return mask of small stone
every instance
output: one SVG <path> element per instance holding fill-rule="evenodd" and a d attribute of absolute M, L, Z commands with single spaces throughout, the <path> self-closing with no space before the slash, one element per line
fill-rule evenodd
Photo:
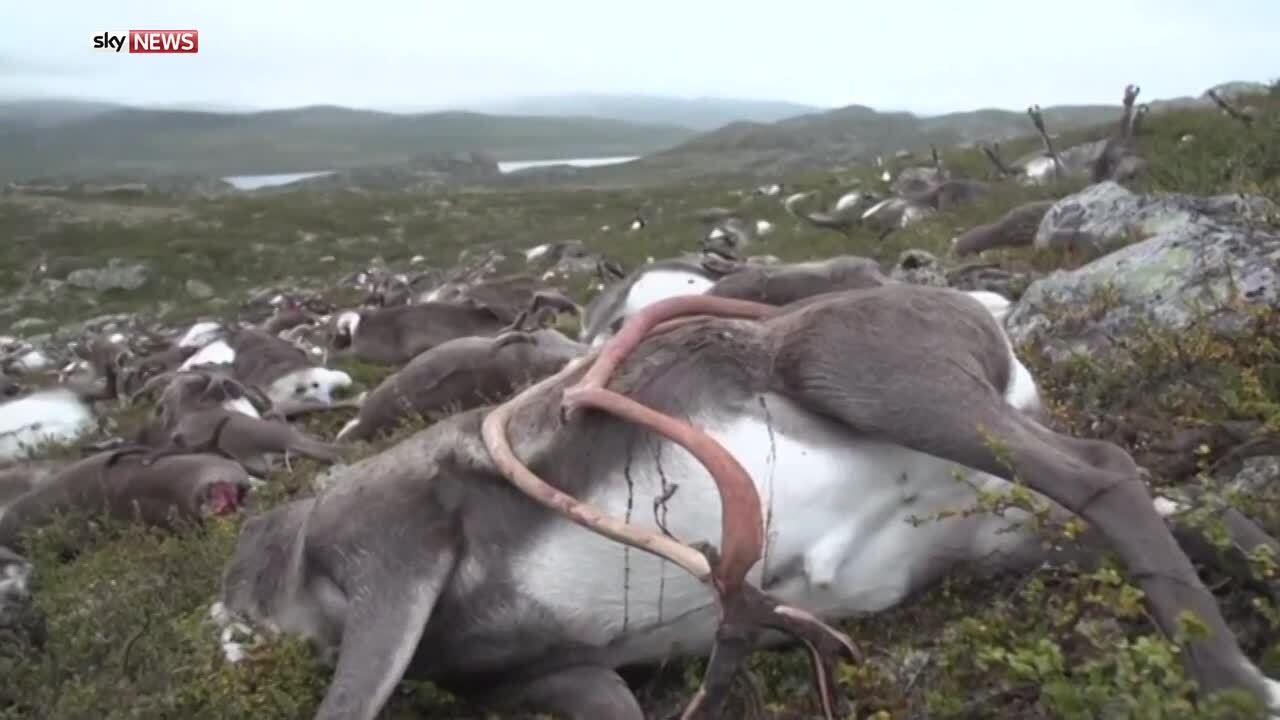
<path fill-rule="evenodd" d="M 214 295 L 214 290 L 211 286 L 204 282 L 196 279 L 188 279 L 185 284 L 185 289 L 190 296 L 196 299 L 208 299 Z"/>

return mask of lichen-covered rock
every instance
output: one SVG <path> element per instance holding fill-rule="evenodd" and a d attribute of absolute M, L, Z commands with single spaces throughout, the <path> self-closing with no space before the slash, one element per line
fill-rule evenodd
<path fill-rule="evenodd" d="M 1034 240 L 1036 247 L 1080 245 L 1104 249 L 1141 239 L 1172 233 L 1185 232 L 1190 226 L 1216 222 L 1238 224 L 1263 220 L 1278 210 L 1267 198 L 1236 195 L 1198 196 L 1175 193 L 1138 194 L 1113 181 L 1104 181 L 1090 186 L 1057 202 L 1042 218 Z"/>
<path fill-rule="evenodd" d="M 199 299 L 206 299 L 211 298 L 214 294 L 214 289 L 208 284 L 197 279 L 188 279 L 185 284 L 185 288 L 187 292 L 192 298 Z"/>
<path fill-rule="evenodd" d="M 1125 239 L 1138 240 L 1073 271 L 1058 271 L 1031 284 L 1005 321 L 1015 343 L 1036 342 L 1053 361 L 1073 353 L 1100 354 L 1144 320 L 1171 329 L 1185 328 L 1204 310 L 1219 307 L 1235 293 L 1247 304 L 1278 305 L 1280 295 L 1280 233 L 1257 222 L 1273 207 L 1266 199 L 1231 196 L 1199 197 L 1168 193 L 1138 195 L 1107 181 L 1064 199 L 1043 219 L 1041 233 L 1080 233 L 1104 245 L 1119 244 Z M 1242 317 L 1228 312 L 1216 316 L 1215 325 L 1227 330 Z"/>
<path fill-rule="evenodd" d="M 1275 484 L 1280 477 L 1280 456 L 1270 455 L 1244 459 L 1242 469 L 1228 481 L 1227 488 L 1232 491 L 1241 492 L 1260 492 Z"/>
<path fill-rule="evenodd" d="M 135 290 L 143 286 L 147 280 L 147 267 L 141 264 L 125 265 L 117 259 L 112 259 L 105 268 L 95 269 L 84 268 L 72 271 L 66 276 L 66 282 L 75 287 L 97 291 L 120 290 Z"/>

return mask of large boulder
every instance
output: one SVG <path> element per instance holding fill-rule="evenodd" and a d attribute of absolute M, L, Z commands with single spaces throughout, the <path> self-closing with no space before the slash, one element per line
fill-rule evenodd
<path fill-rule="evenodd" d="M 1277 304 L 1280 300 L 1280 231 L 1263 222 L 1277 210 L 1267 199 L 1234 195 L 1203 197 L 1170 193 L 1136 194 L 1113 182 L 1102 182 L 1061 200 L 1044 216 L 1036 241 L 1059 245 L 1063 240 L 1082 239 L 1100 248 L 1124 246 L 1076 270 L 1055 272 L 1031 284 L 1007 317 L 1006 325 L 1015 343 L 1037 342 L 1051 360 L 1059 360 L 1078 352 L 1099 356 L 1111 347 L 1111 339 L 1123 336 L 1144 320 L 1172 330 L 1187 327 L 1203 310 L 1220 307 L 1234 287 L 1246 304 Z M 1242 319 L 1238 312 L 1217 313 L 1214 323 L 1227 330 Z M 1070 311 L 1094 304 L 1086 319 Z"/>

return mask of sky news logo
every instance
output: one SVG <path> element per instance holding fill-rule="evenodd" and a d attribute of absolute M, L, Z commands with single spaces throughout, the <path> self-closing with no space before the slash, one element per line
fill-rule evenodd
<path fill-rule="evenodd" d="M 120 34 L 105 32 L 93 37 L 93 48 L 118 53 L 127 48 L 129 53 L 175 53 L 184 54 L 197 53 L 199 48 L 199 38 L 197 30 L 130 30 Z"/>

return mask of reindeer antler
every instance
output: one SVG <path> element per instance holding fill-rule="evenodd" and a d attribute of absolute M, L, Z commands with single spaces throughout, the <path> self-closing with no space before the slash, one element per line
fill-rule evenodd
<path fill-rule="evenodd" d="M 707 703 L 717 710 L 731 681 L 763 628 L 777 629 L 800 639 L 810 651 L 816 685 L 826 719 L 835 720 L 834 669 L 837 657 L 844 654 L 858 661 L 862 654 L 848 637 L 802 610 L 782 605 L 748 583 L 745 575 L 763 554 L 765 526 L 760 499 L 750 475 L 717 441 L 687 423 L 651 409 L 604 387 L 611 373 L 632 349 L 650 334 L 664 332 L 696 319 L 686 316 L 702 314 L 759 319 L 777 310 L 766 304 L 708 296 L 686 296 L 655 303 L 635 315 L 603 347 L 569 363 L 562 371 L 532 386 L 490 412 L 482 423 L 482 435 L 497 468 L 518 488 L 537 501 L 601 535 L 671 561 L 713 588 L 722 616 L 704 682 L 685 710 L 686 719 Z M 517 458 L 505 433 L 509 421 L 521 408 L 586 367 L 581 379 L 562 394 L 562 418 L 569 423 L 572 409 L 585 406 L 609 412 L 647 428 L 684 447 L 708 469 L 718 489 L 723 506 L 720 553 L 687 545 L 656 531 L 640 528 L 608 515 L 546 483 Z"/>

